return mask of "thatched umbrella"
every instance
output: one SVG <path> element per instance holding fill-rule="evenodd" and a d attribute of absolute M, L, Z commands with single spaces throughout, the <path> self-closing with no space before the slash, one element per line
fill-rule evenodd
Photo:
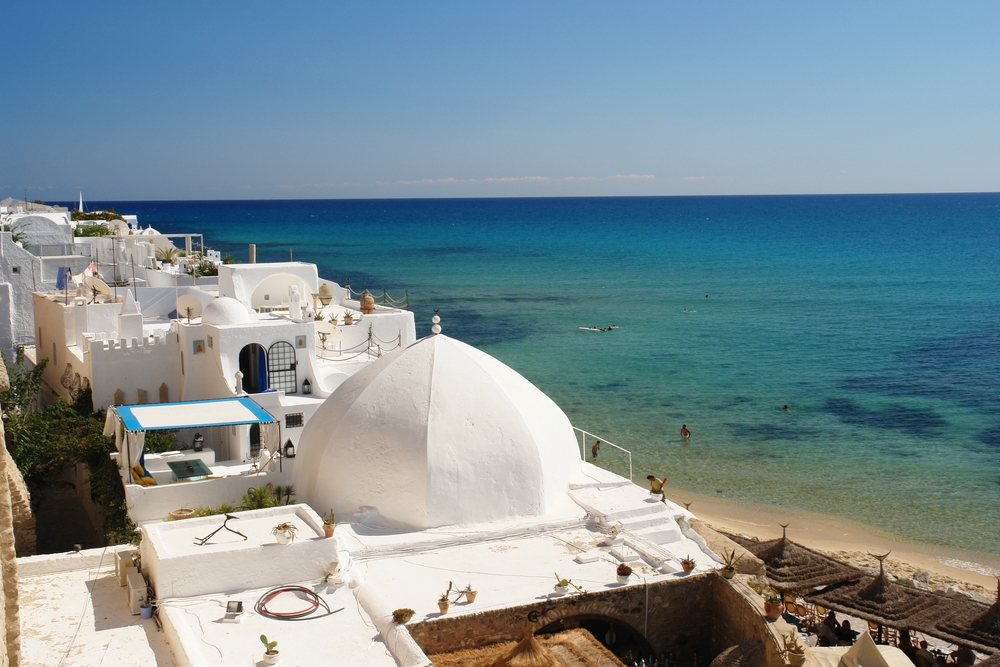
<path fill-rule="evenodd" d="M 529 629 L 525 638 L 510 651 L 493 662 L 492 667 L 556 667 L 557 663 L 551 652 L 536 639 L 533 632 Z"/>
<path fill-rule="evenodd" d="M 552 635 L 534 636 L 530 628 L 526 630 L 525 639 L 517 643 L 509 642 L 429 656 L 435 667 L 532 667 L 543 665 L 554 667 L 625 667 L 620 661 L 585 629 L 579 628 L 563 631 Z"/>
<path fill-rule="evenodd" d="M 727 648 L 713 660 L 709 667 L 756 667 L 765 663 L 765 651 L 761 640 L 754 640 Z"/>
<path fill-rule="evenodd" d="M 917 621 L 917 627 L 928 634 L 944 638 L 955 643 L 964 643 L 977 650 L 988 652 L 1000 651 L 1000 580 L 998 580 L 998 600 L 990 607 L 970 599 L 966 600 L 949 599 L 950 604 L 939 609 L 932 616 L 926 615 Z"/>
<path fill-rule="evenodd" d="M 776 590 L 783 592 L 804 593 L 817 587 L 836 585 L 849 581 L 855 581 L 863 577 L 864 573 L 858 569 L 800 545 L 788 539 L 785 533 L 788 524 L 784 524 L 782 537 L 776 540 L 760 541 L 750 540 L 733 535 L 728 536 L 759 558 L 765 564 L 768 581 Z"/>
<path fill-rule="evenodd" d="M 876 557 L 881 565 L 879 575 L 875 577 L 865 577 L 855 583 L 844 585 L 806 597 L 807 601 L 882 625 L 899 628 L 909 627 L 924 630 L 924 624 L 916 621 L 930 618 L 937 611 L 950 605 L 951 599 L 941 594 L 917 589 L 913 587 L 898 584 L 890 580 L 883 570 L 885 555 Z"/>

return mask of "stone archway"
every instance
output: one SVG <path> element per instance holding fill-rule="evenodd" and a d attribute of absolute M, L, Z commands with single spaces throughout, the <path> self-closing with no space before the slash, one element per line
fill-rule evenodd
<path fill-rule="evenodd" d="M 607 648 L 626 663 L 656 654 L 644 635 L 629 624 L 611 616 L 595 613 L 583 613 L 563 617 L 548 624 L 536 631 L 536 634 L 550 634 L 577 628 L 585 629 Z"/>

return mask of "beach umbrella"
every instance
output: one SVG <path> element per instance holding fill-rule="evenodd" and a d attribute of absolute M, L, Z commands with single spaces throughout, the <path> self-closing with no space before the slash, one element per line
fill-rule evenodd
<path fill-rule="evenodd" d="M 621 661 L 586 630 L 577 628 L 549 635 L 535 636 L 529 628 L 521 642 L 506 642 L 473 649 L 465 649 L 453 652 L 436 654 L 428 656 L 435 667 L 563 667 L 625 667 Z"/>
<path fill-rule="evenodd" d="M 785 534 L 786 524 L 780 539 L 763 541 L 753 540 L 734 535 L 728 536 L 749 551 L 764 563 L 768 580 L 772 587 L 781 592 L 798 593 L 805 593 L 818 587 L 830 586 L 858 580 L 864 576 L 863 572 L 857 568 L 841 562 L 789 540 Z"/>
<path fill-rule="evenodd" d="M 884 559 L 887 555 L 877 557 L 881 569 L 876 577 L 865 577 L 854 583 L 846 584 L 805 597 L 809 602 L 852 615 L 877 624 L 897 628 L 912 628 L 927 632 L 924 623 L 918 625 L 917 621 L 931 619 L 941 608 L 950 606 L 951 599 L 944 595 L 893 582 L 884 572 Z"/>
<path fill-rule="evenodd" d="M 937 608 L 934 613 L 918 620 L 917 628 L 928 634 L 946 639 L 954 643 L 966 644 L 975 649 L 986 652 L 1000 651 L 1000 581 L 998 581 L 998 596 L 993 605 L 989 606 L 970 599 L 949 599 L 950 604 Z"/>

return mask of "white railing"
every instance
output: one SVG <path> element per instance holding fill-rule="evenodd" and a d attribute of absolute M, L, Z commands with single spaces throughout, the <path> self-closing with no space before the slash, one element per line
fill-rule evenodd
<path fill-rule="evenodd" d="M 581 455 L 583 460 L 587 460 L 587 453 L 586 440 L 588 437 L 592 438 L 596 441 L 600 441 L 602 445 L 608 445 L 623 452 L 627 455 L 628 459 L 629 479 L 633 481 L 632 453 L 628 450 L 612 443 L 605 439 L 583 430 L 574 426 L 572 429 L 580 434 Z"/>

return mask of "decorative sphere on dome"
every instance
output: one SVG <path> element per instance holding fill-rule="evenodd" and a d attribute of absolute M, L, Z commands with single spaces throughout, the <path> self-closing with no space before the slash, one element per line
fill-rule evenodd
<path fill-rule="evenodd" d="M 388 354 L 344 381 L 309 421 L 299 443 L 293 479 L 300 497 L 315 507 L 332 508 L 340 516 L 351 516 L 362 507 L 374 507 L 383 518 L 417 528 L 497 521 L 517 516 L 542 516 L 567 493 L 569 482 L 581 467 L 579 448 L 569 421 L 555 403 L 522 376 L 493 357 L 444 335 L 426 337 L 398 352 Z"/>
<path fill-rule="evenodd" d="M 247 308 L 239 301 L 230 297 L 220 297 L 208 303 L 202 313 L 202 324 L 220 325 L 243 324 L 252 322 L 253 320 Z"/>

